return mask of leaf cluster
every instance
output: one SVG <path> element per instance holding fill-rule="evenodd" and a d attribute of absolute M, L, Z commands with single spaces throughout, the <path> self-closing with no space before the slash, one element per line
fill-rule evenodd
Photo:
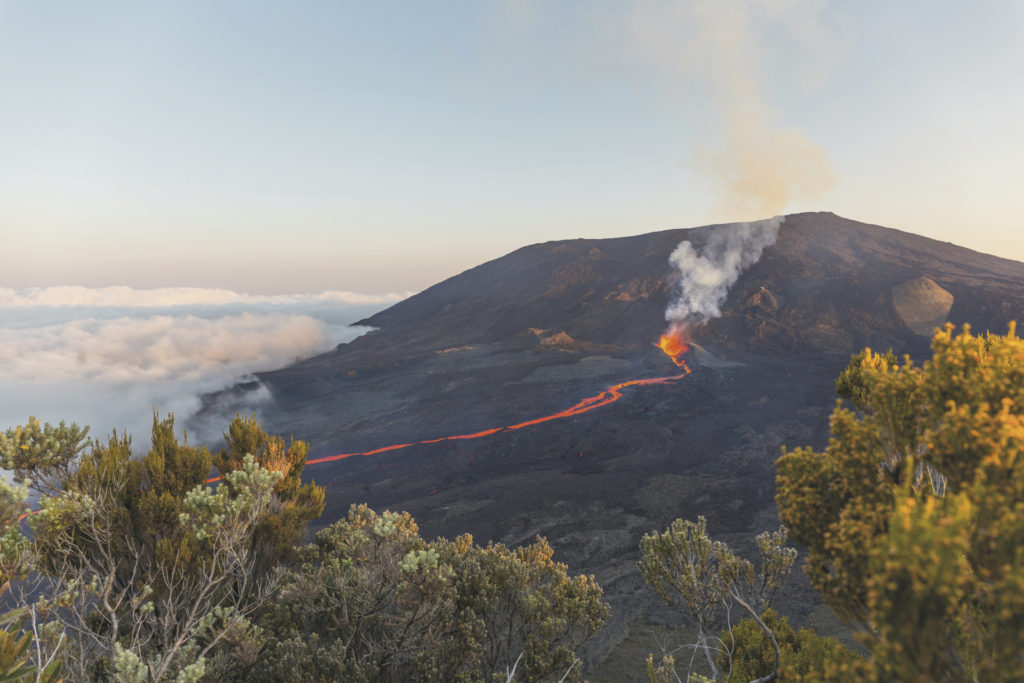
<path fill-rule="evenodd" d="M 175 437 L 174 418 L 154 416 L 151 449 L 141 458 L 134 457 L 130 436 L 115 433 L 105 442 L 86 439 L 86 430 L 35 422 L 3 434 L 3 463 L 17 467 L 23 485 L 0 485 L 0 565 L 6 577 L 35 579 L 20 597 L 19 624 L 0 633 L 0 674 L 36 673 L 32 666 L 61 667 L 77 680 L 156 681 L 406 681 L 579 680 L 581 666 L 575 650 L 607 620 L 609 609 L 593 576 L 571 576 L 544 538 L 514 550 L 498 543 L 479 547 L 470 536 L 426 541 L 409 513 L 375 512 L 364 505 L 353 506 L 347 517 L 319 532 L 310 546 L 298 546 L 306 525 L 323 511 L 324 489 L 300 480 L 309 446 L 266 434 L 257 419 L 237 416 L 224 433 L 225 447 L 215 455 Z M 19 522 L 30 485 L 39 495 L 39 511 L 29 519 L 31 539 L 21 534 Z M 214 464 L 221 475 L 215 488 L 207 481 Z M 31 631 L 23 624 L 26 613 L 32 616 Z"/>
<path fill-rule="evenodd" d="M 767 609 L 761 616 L 762 621 L 771 630 L 781 649 L 781 666 L 776 680 L 785 683 L 805 682 L 815 683 L 819 681 L 840 679 L 839 673 L 843 665 L 852 666 L 861 660 L 855 653 L 832 638 L 824 637 L 809 629 L 794 630 L 786 617 L 780 615 L 773 609 Z M 775 664 L 775 652 L 764 631 L 757 622 L 750 618 L 739 621 L 728 633 L 722 633 L 722 640 L 731 639 L 736 643 L 731 657 L 721 654 L 718 662 L 719 668 L 730 672 L 729 680 L 750 681 L 768 676 L 773 672 Z"/>
<path fill-rule="evenodd" d="M 698 640 L 690 648 L 704 654 L 713 679 L 731 676 L 730 663 L 737 646 L 729 627 L 720 638 L 713 635 L 715 629 L 732 623 L 731 610 L 737 604 L 756 622 L 767 640 L 772 643 L 775 658 L 773 672 L 780 667 L 780 650 L 770 627 L 760 619 L 793 567 L 796 557 L 796 550 L 786 546 L 787 532 L 785 527 L 758 535 L 756 541 L 759 554 L 759 566 L 756 572 L 753 563 L 736 555 L 725 543 L 709 538 L 705 517 L 699 517 L 696 523 L 678 518 L 663 532 L 651 532 L 641 539 L 639 565 L 645 579 L 665 602 L 676 607 L 697 624 Z M 647 669 L 651 681 L 675 678 L 675 658 L 667 652 L 658 666 L 649 655 Z"/>
<path fill-rule="evenodd" d="M 553 551 L 543 539 L 514 551 L 500 544 L 478 547 L 469 536 L 425 542 L 409 513 L 376 513 L 365 505 L 352 506 L 348 516 L 318 533 L 313 544 L 301 550 L 300 564 L 285 574 L 276 600 L 260 620 L 260 636 L 218 665 L 226 680 L 308 681 L 323 680 L 378 681 L 434 680 L 457 681 L 489 681 L 497 673 L 502 682 L 513 668 L 524 680 L 548 680 L 575 668 L 575 649 L 601 626 L 609 610 L 593 577 L 569 577 L 565 566 L 553 561 Z M 576 671 L 565 680 L 575 680 Z"/>
<path fill-rule="evenodd" d="M 282 437 L 266 434 L 255 416 L 236 415 L 224 433 L 225 447 L 213 456 L 213 464 L 225 479 L 225 486 L 232 487 L 229 474 L 241 468 L 246 455 L 252 455 L 260 467 L 281 474 L 280 479 L 274 487 L 275 510 L 262 519 L 254 535 L 254 545 L 261 567 L 265 569 L 277 563 L 294 559 L 293 549 L 302 542 L 306 524 L 320 517 L 324 509 L 325 499 L 324 489 L 314 483 L 302 485 L 301 476 L 310 448 L 305 441 L 291 439 L 287 444 Z"/>
<path fill-rule="evenodd" d="M 807 572 L 816 588 L 839 614 L 860 625 L 872 656 L 868 674 L 878 680 L 1019 680 L 1024 677 L 1024 660 L 1020 655 L 1020 635 L 1024 630 L 1024 345 L 1012 327 L 1007 335 L 973 336 L 967 328 L 958 336 L 949 325 L 932 339 L 933 358 L 917 368 L 907 359 L 896 365 L 867 351 L 855 359 L 865 391 L 861 411 L 855 412 L 838 405 L 832 415 L 830 445 L 822 452 L 799 448 L 785 453 L 778 463 L 778 501 L 781 515 L 797 540 L 809 546 Z"/>
<path fill-rule="evenodd" d="M 205 659 L 230 635 L 252 629 L 248 616 L 270 596 L 278 565 L 293 548 L 281 549 L 282 538 L 300 538 L 306 523 L 323 507 L 315 505 L 288 505 L 280 496 L 305 502 L 319 489 L 313 485 L 280 487 L 290 468 L 300 470 L 307 451 L 303 443 L 294 441 L 289 462 L 275 469 L 263 467 L 252 454 L 242 454 L 216 490 L 207 486 L 213 459 L 206 447 L 195 447 L 175 437 L 173 415 L 162 420 L 154 413 L 151 448 L 142 458 L 134 458 L 130 437 L 114 433 L 107 442 L 83 441 L 86 432 L 75 427 L 42 425 L 32 418 L 27 426 L 6 431 L 2 445 L 5 464 L 16 464 L 19 476 L 39 492 L 39 512 L 28 519 L 33 541 L 27 546 L 36 583 L 34 611 L 51 619 L 41 630 L 46 647 L 62 649 L 64 664 L 78 677 L 198 680 L 205 668 Z M 12 519 L 17 509 L 2 489 L 0 498 L 5 516 Z M 15 545 L 5 542 L 0 558 L 7 559 Z M 238 417 L 230 429 L 251 426 Z M 277 444 L 280 440 L 262 435 L 262 442 Z"/>

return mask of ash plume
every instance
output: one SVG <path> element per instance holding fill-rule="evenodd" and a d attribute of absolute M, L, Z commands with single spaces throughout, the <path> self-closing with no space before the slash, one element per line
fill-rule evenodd
<path fill-rule="evenodd" d="M 712 230 L 705 241 L 697 247 L 689 240 L 681 242 L 670 256 L 669 262 L 679 270 L 678 296 L 666 309 L 666 318 L 672 330 L 679 330 L 694 324 L 699 324 L 721 315 L 721 307 L 727 297 L 730 288 L 747 268 L 759 260 L 764 249 L 775 242 L 784 217 L 778 216 L 770 219 L 719 226 Z"/>
<path fill-rule="evenodd" d="M 815 70 L 804 73 L 805 85 L 820 81 L 837 43 L 823 16 L 825 4 L 817 0 L 685 0 L 678 2 L 639 0 L 626 22 L 635 48 L 641 56 L 664 72 L 688 108 L 696 96 L 704 95 L 715 110 L 720 129 L 692 153 L 693 165 L 713 182 L 720 195 L 714 214 L 729 219 L 782 213 L 791 202 L 812 199 L 831 188 L 835 181 L 826 152 L 797 127 L 780 121 L 768 98 L 772 82 L 765 68 L 775 62 L 779 35 Z M 791 81 L 798 72 L 782 70 L 780 77 Z"/>

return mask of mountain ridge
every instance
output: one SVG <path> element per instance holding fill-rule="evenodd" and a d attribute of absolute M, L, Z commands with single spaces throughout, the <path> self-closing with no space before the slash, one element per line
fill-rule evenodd
<path fill-rule="evenodd" d="M 663 309 L 672 295 L 673 272 L 666 258 L 682 239 L 698 239 L 723 224 L 652 232 L 630 237 L 560 240 L 528 245 L 442 281 L 358 323 L 375 330 L 324 355 L 335 357 L 371 349 L 380 343 L 396 350 L 406 346 L 410 353 L 506 340 L 529 329 L 552 330 L 590 343 L 638 350 L 664 322 Z M 742 286 L 768 269 L 765 262 L 774 259 L 789 262 L 778 270 L 803 283 L 803 291 L 794 291 L 776 278 L 758 284 L 804 295 L 826 274 L 791 265 L 810 259 L 831 263 L 841 277 L 856 269 L 856 261 L 883 257 L 886 267 L 900 273 L 897 277 L 870 277 L 887 289 L 924 274 L 959 289 L 981 282 L 990 288 L 999 281 L 1012 287 L 1024 277 L 1024 264 L 902 231 L 844 219 L 828 212 L 790 215 L 782 224 L 778 240 L 735 286 L 729 300 L 751 297 L 754 289 Z M 829 350 L 838 353 L 853 352 L 858 344 L 903 344 L 891 311 L 885 311 L 872 335 L 866 327 L 857 334 L 849 333 L 844 349 L 833 343 Z M 952 317 L 977 326 L 986 326 L 995 318 L 991 306 L 968 295 L 969 304 L 953 311 Z M 712 322 L 702 340 L 714 344 L 712 336 L 740 332 L 726 321 Z M 878 248 L 859 255 L 851 239 L 870 236 Z M 581 308 L 594 306 L 594 295 L 608 311 L 588 316 Z M 773 343 L 803 352 L 807 346 L 776 338 Z M 614 281 L 613 274 L 629 265 L 631 276 Z M 545 302 L 557 297 L 570 304 L 546 308 Z M 811 245 L 802 254 L 790 247 L 794 242 Z M 932 257 L 906 263 L 906 253 Z M 771 341 L 766 329 L 761 330 L 762 342 Z M 594 325 L 595 318 L 605 317 L 605 325 Z M 812 246 L 824 237 L 827 243 Z M 876 286 L 875 297 L 884 292 Z M 979 271 L 992 277 L 978 277 Z M 1024 313 L 1017 306 L 1011 312 Z"/>

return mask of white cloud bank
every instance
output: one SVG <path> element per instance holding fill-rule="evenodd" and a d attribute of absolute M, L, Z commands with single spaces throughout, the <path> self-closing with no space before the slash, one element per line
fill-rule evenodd
<path fill-rule="evenodd" d="M 0 329 L 0 362 L 5 378 L 43 382 L 74 380 L 119 385 L 147 382 L 184 381 L 198 380 L 211 374 L 223 375 L 225 367 L 237 375 L 266 368 L 331 347 L 327 326 L 308 315 L 245 312 L 211 319 L 188 315 L 155 315 L 138 318 L 121 317 L 110 320 L 87 318 L 27 329 Z"/>
<path fill-rule="evenodd" d="M 368 329 L 349 325 L 403 298 L 401 294 L 365 295 L 346 292 L 322 292 L 317 294 L 261 296 L 216 289 L 184 288 L 137 290 L 126 287 L 55 287 L 15 291 L 0 289 L 0 429 L 24 422 L 30 414 L 49 421 L 65 420 L 92 425 L 95 436 L 126 428 L 134 436 L 137 449 L 147 447 L 153 407 L 162 413 L 175 412 L 181 423 L 199 407 L 199 395 L 231 385 L 254 372 L 278 368 L 351 340 Z M 268 398 L 266 391 L 254 393 L 252 399 Z"/>

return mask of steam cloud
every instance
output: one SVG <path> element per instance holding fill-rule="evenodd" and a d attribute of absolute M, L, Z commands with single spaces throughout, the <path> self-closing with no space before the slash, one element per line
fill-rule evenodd
<path fill-rule="evenodd" d="M 397 294 L 376 296 L 337 292 L 302 295 L 256 296 L 229 291 L 194 288 L 134 289 L 126 287 L 55 287 L 17 291 L 0 289 L 0 429 L 25 422 L 29 414 L 53 422 L 63 419 L 91 425 L 94 436 L 102 437 L 114 428 L 134 434 L 136 447 L 146 448 L 154 406 L 163 414 L 175 412 L 180 426 L 200 407 L 199 395 L 229 386 L 255 372 L 277 368 L 349 341 L 368 330 L 350 324 L 403 297 Z M 240 401 L 255 412 L 270 396 L 266 387 L 259 386 Z M 198 434 L 199 438 L 217 437 L 227 421 L 213 421 L 211 434 Z"/>
<path fill-rule="evenodd" d="M 772 60 L 764 45 L 769 35 L 782 33 L 788 44 L 807 54 L 804 62 L 815 65 L 805 76 L 804 81 L 819 81 L 831 54 L 832 36 L 820 15 L 824 4 L 818 0 L 685 0 L 678 2 L 643 0 L 637 4 L 628 21 L 633 46 L 646 59 L 668 73 L 691 101 L 694 79 L 706 89 L 724 125 L 721 144 L 704 147 L 694 153 L 696 168 L 709 174 L 721 191 L 717 214 L 733 218 L 780 214 L 792 200 L 812 199 L 833 186 L 834 179 L 825 151 L 797 128 L 779 126 L 768 103 L 759 66 Z"/>
<path fill-rule="evenodd" d="M 784 217 L 778 216 L 765 220 L 720 226 L 713 229 L 704 244 L 696 248 L 690 240 L 681 242 L 668 259 L 679 271 L 679 297 L 668 306 L 665 316 L 673 330 L 692 324 L 698 324 L 719 316 L 729 290 L 745 270 L 760 259 L 764 249 L 775 242 Z"/>

